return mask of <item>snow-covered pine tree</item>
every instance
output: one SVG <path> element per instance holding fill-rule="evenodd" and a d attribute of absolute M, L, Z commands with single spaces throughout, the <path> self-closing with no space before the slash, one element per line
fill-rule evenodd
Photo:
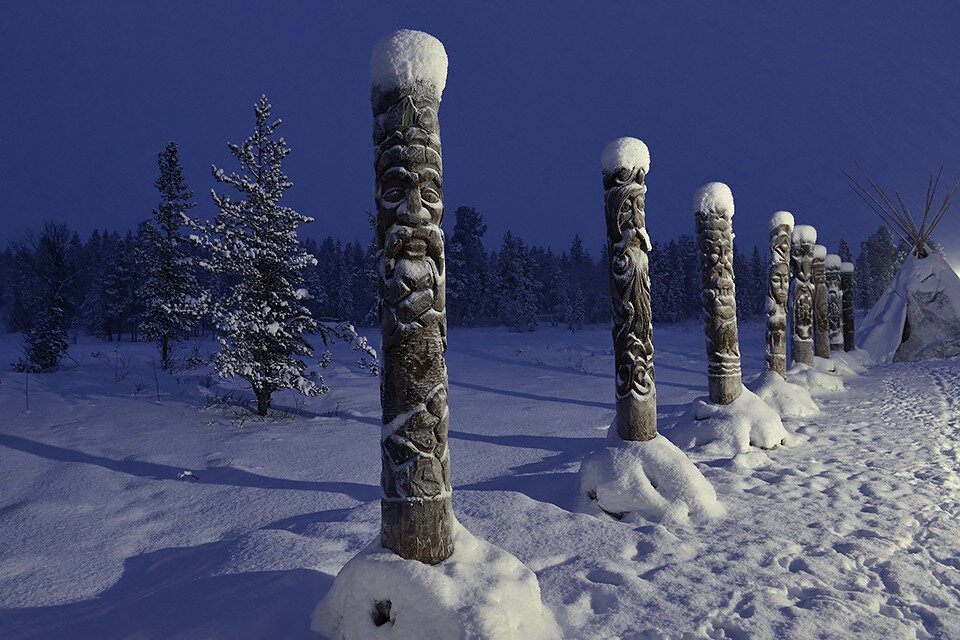
<path fill-rule="evenodd" d="M 886 226 L 880 226 L 861 246 L 861 254 L 858 259 L 857 266 L 857 287 L 862 296 L 860 308 L 869 309 L 875 304 L 891 281 L 904 258 L 907 254 L 895 244 L 893 236 Z"/>
<path fill-rule="evenodd" d="M 161 195 L 160 205 L 152 212 L 152 220 L 141 222 L 139 252 L 145 276 L 139 293 L 144 306 L 143 321 L 140 328 L 143 339 L 157 343 L 161 353 L 161 367 L 165 369 L 170 367 L 171 346 L 185 330 L 191 329 L 197 321 L 197 303 L 200 295 L 189 248 L 189 240 L 182 231 L 189 210 L 197 204 L 192 202 L 193 194 L 187 187 L 176 141 L 170 141 L 158 155 L 159 175 L 155 184 Z"/>
<path fill-rule="evenodd" d="M 27 359 L 14 365 L 19 369 L 28 369 L 32 371 L 47 371 L 57 367 L 68 347 L 65 318 L 65 310 L 72 286 L 79 273 L 75 252 L 71 251 L 70 244 L 71 233 L 66 225 L 47 221 L 41 234 L 26 233 L 25 240 L 12 243 L 15 265 L 21 271 L 30 290 L 27 306 L 32 320 L 24 338 L 24 349 Z"/>
<path fill-rule="evenodd" d="M 753 280 L 753 276 L 750 263 L 746 258 L 743 253 L 734 246 L 732 264 L 735 278 L 738 284 L 745 284 L 749 285 Z M 744 296 L 738 287 L 736 298 L 736 308 L 737 317 L 743 319 L 750 318 L 753 314 L 752 305 L 749 290 Z"/>
<path fill-rule="evenodd" d="M 271 105 L 265 95 L 254 105 L 255 123 L 253 134 L 241 144 L 228 144 L 229 150 L 239 163 L 241 173 L 227 173 L 215 167 L 212 172 L 217 181 L 235 188 L 242 195 L 238 200 L 213 191 L 212 195 L 219 212 L 213 222 L 202 225 L 195 220 L 191 224 L 203 234 L 193 237 L 210 253 L 200 264 L 212 272 L 231 276 L 234 285 L 209 300 L 221 347 L 214 360 L 219 375 L 226 378 L 238 376 L 248 380 L 257 399 L 257 413 L 262 416 L 268 413 L 273 393 L 279 389 L 294 389 L 306 395 L 316 395 L 328 391 L 322 380 L 316 381 L 309 376 L 304 358 L 312 357 L 312 346 L 304 335 L 317 331 L 326 336 L 303 302 L 307 292 L 303 285 L 303 270 L 317 259 L 302 249 L 297 237 L 298 226 L 313 220 L 279 203 L 285 191 L 294 185 L 283 172 L 282 162 L 290 152 L 284 138 L 274 136 L 282 120 L 271 120 Z"/>
<path fill-rule="evenodd" d="M 837 255 L 839 255 L 842 262 L 853 262 L 853 256 L 848 244 L 845 239 L 841 238 L 838 245 Z"/>
<path fill-rule="evenodd" d="M 758 316 L 766 310 L 766 293 L 768 289 L 768 270 L 764 262 L 758 247 L 754 245 L 750 261 L 751 269 L 751 280 L 748 288 L 752 315 Z"/>
<path fill-rule="evenodd" d="M 530 331 L 537 327 L 538 293 L 541 284 L 532 277 L 527 247 L 523 241 L 508 231 L 505 235 L 498 261 L 497 284 L 496 290 L 499 297 L 499 320 L 512 331 Z"/>
<path fill-rule="evenodd" d="M 448 314 L 451 324 L 458 326 L 475 326 L 483 320 L 483 279 L 484 273 L 483 266 L 487 259 L 483 241 L 487 228 L 479 211 L 473 207 L 461 206 L 456 209 L 454 227 L 449 244 L 446 290 Z"/>
<path fill-rule="evenodd" d="M 585 314 L 584 303 L 584 297 L 582 289 L 578 288 L 568 297 L 568 301 L 565 317 L 566 324 L 569 330 L 574 332 L 583 328 Z"/>

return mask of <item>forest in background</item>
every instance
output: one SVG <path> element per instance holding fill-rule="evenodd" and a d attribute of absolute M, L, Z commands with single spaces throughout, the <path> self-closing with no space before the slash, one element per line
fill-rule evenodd
<path fill-rule="evenodd" d="M 560 325 L 575 330 L 585 324 L 609 322 L 609 291 L 605 246 L 593 254 L 576 235 L 565 252 L 529 243 L 507 231 L 496 250 L 486 250 L 486 228 L 480 211 L 464 206 L 455 209 L 453 230 L 446 237 L 448 323 L 452 326 L 506 326 L 515 331 L 533 330 L 540 325 Z M 46 286 L 32 265 L 42 264 L 63 282 L 63 327 L 72 340 L 84 333 L 107 340 L 139 340 L 145 316 L 144 227 L 124 233 L 96 229 L 85 240 L 63 223 L 50 222 L 0 251 L 0 317 L 7 332 L 29 332 Z M 318 260 L 303 271 L 309 296 L 306 303 L 315 317 L 369 327 L 378 325 L 376 293 L 375 246 L 328 237 L 320 242 L 308 238 L 301 246 Z M 655 241 L 649 255 L 654 322 L 669 323 L 697 317 L 700 307 L 699 263 L 692 234 L 665 241 Z M 838 254 L 857 265 L 857 307 L 866 310 L 877 301 L 905 254 L 886 227 L 881 227 L 862 243 L 855 259 L 845 241 L 841 241 Z M 735 245 L 734 267 L 736 276 L 738 315 L 746 319 L 764 313 L 768 253 L 755 246 L 745 252 Z M 203 289 L 215 290 L 220 286 L 207 271 L 197 268 L 195 276 Z M 211 324 L 202 322 L 187 333 L 200 336 Z"/>

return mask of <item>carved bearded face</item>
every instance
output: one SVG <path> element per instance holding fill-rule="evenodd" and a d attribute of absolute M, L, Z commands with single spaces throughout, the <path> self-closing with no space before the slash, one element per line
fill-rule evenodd
<path fill-rule="evenodd" d="M 418 169 L 396 166 L 386 169 L 380 181 L 377 200 L 384 224 L 387 228 L 386 247 L 389 254 L 410 258 L 418 258 L 426 255 L 429 245 L 436 241 L 433 237 L 438 231 L 443 211 L 439 172 L 431 166 L 425 165 Z"/>

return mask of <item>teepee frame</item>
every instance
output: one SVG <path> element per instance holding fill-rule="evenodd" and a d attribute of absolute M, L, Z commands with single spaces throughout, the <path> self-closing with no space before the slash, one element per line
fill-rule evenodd
<path fill-rule="evenodd" d="M 943 169 L 942 165 L 940 170 L 930 177 L 924 203 L 923 214 L 918 224 L 898 191 L 892 199 L 879 185 L 862 171 L 864 180 L 870 188 L 869 190 L 860 182 L 845 171 L 843 171 L 851 188 L 902 240 L 911 245 L 913 255 L 921 259 L 927 257 L 928 253 L 927 243 L 932 232 L 940 222 L 946 213 L 956 192 L 960 189 L 960 180 L 949 191 L 934 212 L 934 201 Z"/>

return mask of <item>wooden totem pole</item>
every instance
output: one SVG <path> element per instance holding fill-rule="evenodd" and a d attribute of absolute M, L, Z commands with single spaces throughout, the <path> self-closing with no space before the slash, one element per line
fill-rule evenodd
<path fill-rule="evenodd" d="M 850 262 L 842 262 L 840 269 L 840 279 L 842 295 L 842 303 L 843 347 L 844 351 L 852 351 L 856 349 L 855 342 L 854 297 L 855 275 L 855 265 Z"/>
<path fill-rule="evenodd" d="M 790 283 L 791 238 L 794 225 L 794 218 L 789 212 L 779 211 L 772 216 L 770 223 L 770 262 L 768 278 L 768 290 L 766 298 L 766 358 L 768 369 L 785 378 L 787 369 L 787 305 Z"/>
<path fill-rule="evenodd" d="M 709 183 L 699 189 L 694 199 L 695 225 L 701 259 L 702 298 L 708 363 L 709 394 L 711 401 L 717 404 L 729 404 L 738 398 L 742 391 L 741 368 L 736 311 L 734 271 L 732 267 L 733 245 L 732 220 L 734 213 L 733 197 L 729 187 L 722 183 Z"/>
<path fill-rule="evenodd" d="M 814 248 L 814 253 L 812 267 L 813 281 L 815 288 L 814 298 L 815 356 L 823 358 L 830 358 L 828 304 L 828 294 L 825 271 L 825 260 L 827 253 L 826 246 L 817 244 Z"/>
<path fill-rule="evenodd" d="M 829 334 L 829 346 L 831 351 L 843 351 L 842 291 L 841 284 L 841 258 L 835 254 L 827 254 L 825 261 L 825 271 L 827 291 L 828 324 Z"/>
<path fill-rule="evenodd" d="M 435 565 L 453 554 L 451 493 L 447 398 L 444 237 L 440 226 L 443 214 L 441 145 L 437 113 L 446 77 L 446 57 L 442 43 L 426 33 L 402 30 L 385 37 L 373 48 L 371 98 L 373 117 L 377 249 L 383 366 L 381 381 L 382 422 L 381 545 L 408 559 Z"/>
<path fill-rule="evenodd" d="M 798 363 L 812 366 L 814 362 L 813 331 L 814 289 L 812 274 L 813 253 L 816 240 L 816 229 L 808 225 L 797 225 L 793 230 L 791 251 L 792 261 L 792 273 L 794 281 L 792 331 L 793 361 Z"/>
<path fill-rule="evenodd" d="M 657 415 L 652 336 L 652 321 L 648 254 L 651 244 L 645 226 L 645 177 L 649 169 L 649 154 L 645 144 L 636 138 L 620 138 L 607 145 L 601 156 L 612 303 L 612 328 L 616 373 L 616 430 L 622 439 L 628 441 L 647 441 L 657 436 Z"/>

